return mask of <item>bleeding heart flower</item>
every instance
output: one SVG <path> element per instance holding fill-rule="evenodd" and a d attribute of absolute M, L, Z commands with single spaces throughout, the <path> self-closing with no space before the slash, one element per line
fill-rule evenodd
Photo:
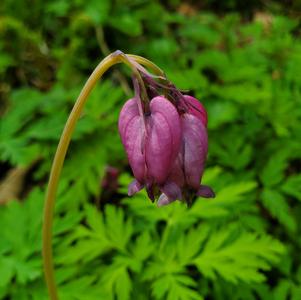
<path fill-rule="evenodd" d="M 158 206 L 166 205 L 176 200 L 176 199 L 183 200 L 189 203 L 194 196 L 196 195 L 208 198 L 210 197 L 214 197 L 214 193 L 209 186 L 200 185 L 201 178 L 203 173 L 208 149 L 207 124 L 207 115 L 206 111 L 200 102 L 196 99 L 190 96 L 183 96 L 184 105 L 181 106 L 187 107 L 186 111 L 180 115 L 182 131 L 182 139 L 180 149 L 177 157 L 173 164 L 171 172 L 164 187 L 160 190 L 163 192 L 158 201 Z"/>
<path fill-rule="evenodd" d="M 178 154 L 181 141 L 181 124 L 179 115 L 175 107 L 172 103 L 162 96 L 157 96 L 150 101 L 147 111 L 138 97 L 128 100 L 123 107 L 120 113 L 118 126 L 121 139 L 126 151 L 130 166 L 136 179 L 129 185 L 128 194 L 132 195 L 137 192 L 145 186 L 149 196 L 153 200 L 161 188 L 165 186 L 166 181 L 170 174 L 172 166 Z"/>
<path fill-rule="evenodd" d="M 145 186 L 150 199 L 153 200 L 161 194 L 158 201 L 159 206 L 165 205 L 178 199 L 190 204 L 196 195 L 204 197 L 214 197 L 214 193 L 211 188 L 200 184 L 204 169 L 208 149 L 207 126 L 207 114 L 205 109 L 198 100 L 188 95 L 184 95 L 164 75 L 156 76 L 149 73 L 145 68 L 138 64 L 131 62 L 136 70 L 133 80 L 135 92 L 135 97 L 127 101 L 120 114 L 119 123 L 119 132 L 129 160 L 135 179 L 129 186 L 127 194 L 132 195 L 140 190 Z"/>

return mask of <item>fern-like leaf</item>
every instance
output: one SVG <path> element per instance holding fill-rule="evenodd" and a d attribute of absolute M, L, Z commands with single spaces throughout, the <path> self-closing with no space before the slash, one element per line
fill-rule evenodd
<path fill-rule="evenodd" d="M 265 235 L 259 236 L 253 233 L 244 233 L 233 239 L 233 230 L 227 228 L 225 229 L 210 235 L 210 239 L 206 243 L 202 252 L 194 261 L 200 272 L 210 279 L 216 279 L 218 274 L 228 281 L 235 283 L 241 281 L 250 283 L 251 282 L 261 282 L 266 278 L 259 270 L 269 270 L 272 263 L 276 263 L 285 250 L 284 246 L 278 241 L 273 239 L 269 236 Z M 231 243 L 228 241 L 232 239 Z"/>

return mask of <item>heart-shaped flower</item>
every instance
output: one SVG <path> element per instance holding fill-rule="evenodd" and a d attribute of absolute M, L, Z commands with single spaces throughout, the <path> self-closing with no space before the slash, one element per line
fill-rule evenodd
<path fill-rule="evenodd" d="M 178 155 L 172 167 L 172 169 L 166 184 L 161 191 L 163 192 L 158 201 L 159 206 L 165 205 L 178 199 L 190 202 L 192 198 L 196 195 L 208 198 L 210 197 L 214 197 L 214 193 L 209 186 L 200 185 L 201 178 L 204 170 L 208 150 L 207 123 L 207 112 L 201 103 L 196 99 L 190 96 L 183 96 L 184 105 L 188 109 L 183 113 L 180 116 L 182 131 L 182 137 L 181 144 Z"/>
<path fill-rule="evenodd" d="M 148 111 L 145 112 L 139 99 L 135 98 L 128 100 L 123 107 L 120 113 L 118 126 L 121 139 L 126 151 L 130 166 L 136 179 L 129 187 L 128 193 L 131 195 L 143 188 L 145 185 L 148 192 L 149 197 L 153 200 L 161 187 L 165 185 L 166 180 L 170 174 L 172 166 L 179 152 L 182 134 L 180 118 L 175 106 L 163 96 L 157 96 L 150 101 Z"/>

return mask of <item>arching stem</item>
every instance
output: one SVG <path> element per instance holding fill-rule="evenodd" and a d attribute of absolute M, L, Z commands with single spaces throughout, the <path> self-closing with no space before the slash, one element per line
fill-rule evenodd
<path fill-rule="evenodd" d="M 57 148 L 51 169 L 46 196 L 44 208 L 43 225 L 43 244 L 42 246 L 44 270 L 47 287 L 49 294 L 51 300 L 58 300 L 58 293 L 55 281 L 52 247 L 52 236 L 53 218 L 55 205 L 55 201 L 57 190 L 62 168 L 71 138 L 77 122 L 82 112 L 89 95 L 97 82 L 110 67 L 116 64 L 123 62 L 130 66 L 135 73 L 135 71 L 127 58 L 128 57 L 149 68 L 156 74 L 160 76 L 164 75 L 163 71 L 150 61 L 142 57 L 134 55 L 125 55 L 120 51 L 116 51 L 108 56 L 100 62 L 86 82 L 78 97 L 66 123 Z"/>

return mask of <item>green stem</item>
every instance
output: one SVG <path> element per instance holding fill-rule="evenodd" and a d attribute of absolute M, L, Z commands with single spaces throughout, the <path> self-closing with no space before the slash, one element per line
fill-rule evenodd
<path fill-rule="evenodd" d="M 77 122 L 82 112 L 89 95 L 97 82 L 108 69 L 114 65 L 123 62 L 130 66 L 133 70 L 133 66 L 129 64 L 128 56 L 137 62 L 153 70 L 153 72 L 161 76 L 163 73 L 156 65 L 142 57 L 134 55 L 125 55 L 120 51 L 116 51 L 108 56 L 100 62 L 86 82 L 78 97 L 66 123 L 57 148 L 51 169 L 45 200 L 43 222 L 43 243 L 42 247 L 45 278 L 49 294 L 51 300 L 58 300 L 58 294 L 54 274 L 54 269 L 52 247 L 52 236 L 53 218 L 55 203 L 55 199 L 61 172 L 70 141 Z"/>
<path fill-rule="evenodd" d="M 138 70 L 137 69 L 128 57 L 127 55 L 123 54 L 121 56 L 122 61 L 131 68 L 139 84 L 139 86 L 141 89 L 141 99 L 145 104 L 149 105 L 149 100 L 147 94 L 146 88 L 144 84 L 143 80 Z"/>

